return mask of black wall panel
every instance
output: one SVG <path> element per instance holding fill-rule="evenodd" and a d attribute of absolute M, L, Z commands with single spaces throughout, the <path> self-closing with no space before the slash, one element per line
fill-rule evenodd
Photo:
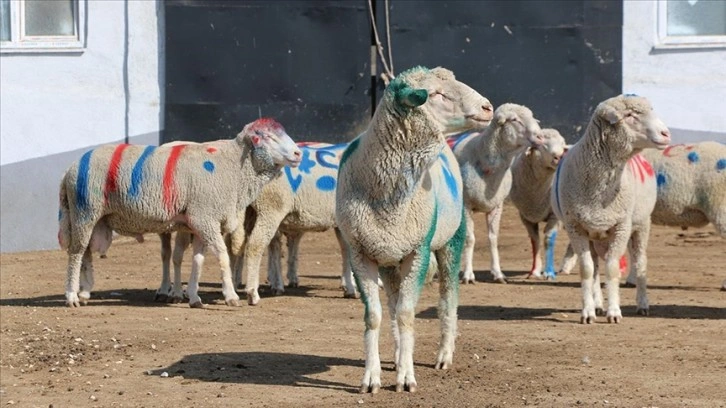
<path fill-rule="evenodd" d="M 383 84 L 380 80 L 372 87 L 370 76 L 371 31 L 367 0 L 332 1 L 280 0 L 265 1 L 229 0 L 166 1 L 166 84 L 165 134 L 163 140 L 210 140 L 230 137 L 260 115 L 277 117 L 296 141 L 347 141 L 364 129 L 372 112 L 372 103 L 382 95 Z M 622 2 L 603 0 L 550 0 L 466 1 L 390 0 L 390 25 L 395 73 L 415 65 L 442 66 L 452 69 L 457 77 L 481 92 L 497 106 L 508 101 L 529 105 L 544 127 L 555 127 L 571 142 L 577 140 L 596 103 L 621 91 Z M 385 45 L 385 1 L 373 0 L 378 30 Z M 377 63 L 379 74 L 383 64 Z"/>

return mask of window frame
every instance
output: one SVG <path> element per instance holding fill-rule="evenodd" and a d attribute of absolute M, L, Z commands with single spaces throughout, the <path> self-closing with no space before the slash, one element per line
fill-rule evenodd
<path fill-rule="evenodd" d="M 25 35 L 25 6 L 26 0 L 10 0 L 10 41 L 0 41 L 0 53 L 51 53 L 82 52 L 86 49 L 85 39 L 86 19 L 85 21 L 87 0 L 74 0 L 76 9 L 74 25 L 75 34 L 67 36 L 31 36 Z"/>

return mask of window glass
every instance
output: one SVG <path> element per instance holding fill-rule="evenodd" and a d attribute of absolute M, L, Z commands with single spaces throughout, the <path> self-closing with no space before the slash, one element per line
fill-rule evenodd
<path fill-rule="evenodd" d="M 667 36 L 701 36 L 726 35 L 726 0 L 667 0 Z"/>
<path fill-rule="evenodd" d="M 75 2 L 72 0 L 34 0 L 25 2 L 25 35 L 32 36 L 70 36 L 75 34 L 74 24 L 76 11 L 74 6 Z"/>
<path fill-rule="evenodd" d="M 10 26 L 10 0 L 0 0 L 0 41 L 10 41 L 11 37 Z"/>

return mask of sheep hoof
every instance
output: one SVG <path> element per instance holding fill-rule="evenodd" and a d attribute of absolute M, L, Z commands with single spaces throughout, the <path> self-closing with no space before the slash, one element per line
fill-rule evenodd
<path fill-rule="evenodd" d="M 588 317 L 582 316 L 581 319 L 580 323 L 583 324 L 594 324 L 596 319 L 594 316 L 586 316 Z"/>
<path fill-rule="evenodd" d="M 200 301 L 196 301 L 198 302 L 191 303 L 189 304 L 190 308 L 200 308 L 200 309 L 205 307 L 205 305 Z"/>
<path fill-rule="evenodd" d="M 475 279 L 471 278 L 465 278 L 461 280 L 462 285 L 463 284 L 475 284 Z"/>
<path fill-rule="evenodd" d="M 608 316 L 607 319 L 608 323 L 613 323 L 618 324 L 621 322 L 622 318 L 621 316 L 611 315 L 612 316 Z"/>
<path fill-rule="evenodd" d="M 289 288 L 297 288 L 299 287 L 299 283 L 297 282 L 289 282 L 288 287 Z"/>
<path fill-rule="evenodd" d="M 448 369 L 450 367 L 448 363 L 443 361 L 441 362 L 437 362 L 435 366 L 435 369 L 439 369 L 444 370 Z"/>
<path fill-rule="evenodd" d="M 636 313 L 638 315 L 645 316 L 649 316 L 649 309 L 645 308 L 637 308 Z"/>
<path fill-rule="evenodd" d="M 107 257 L 107 255 L 105 254 L 101 254 L 100 257 L 102 259 L 106 259 Z"/>
<path fill-rule="evenodd" d="M 251 294 L 248 293 L 247 296 L 248 305 L 253 306 L 257 305 L 259 303 L 260 299 L 259 295 L 257 293 Z"/>
<path fill-rule="evenodd" d="M 494 279 L 494 283 L 507 284 L 507 282 L 505 278 L 501 277 L 502 278 L 496 278 Z"/>
<path fill-rule="evenodd" d="M 633 283 L 627 281 L 623 283 L 623 287 L 628 288 L 635 288 L 637 285 Z"/>
<path fill-rule="evenodd" d="M 417 384 L 415 383 L 411 383 L 413 384 L 408 384 L 406 387 L 409 392 L 411 393 L 415 393 L 417 389 Z"/>
<path fill-rule="evenodd" d="M 404 384 L 400 383 L 397 383 L 395 388 L 395 392 L 399 393 L 404 391 Z"/>
<path fill-rule="evenodd" d="M 170 299 L 168 295 L 162 293 L 158 293 L 158 291 L 155 295 L 154 300 L 156 302 L 162 303 L 166 303 L 170 302 Z"/>
<path fill-rule="evenodd" d="M 271 291 L 272 296 L 279 296 L 284 295 L 284 290 L 282 289 L 276 289 L 272 288 Z"/>
<path fill-rule="evenodd" d="M 90 296 L 87 296 L 79 295 L 79 299 L 80 305 L 86 306 L 87 305 L 90 298 Z"/>
<path fill-rule="evenodd" d="M 358 392 L 362 393 L 366 393 L 370 392 L 372 394 L 377 394 L 380 390 L 380 385 L 374 385 L 368 386 L 367 384 L 363 384 Z"/>
<path fill-rule="evenodd" d="M 603 308 L 596 308 L 595 311 L 596 315 L 599 316 L 605 316 L 605 312 Z"/>
<path fill-rule="evenodd" d="M 238 307 L 240 306 L 239 301 L 238 299 L 228 299 L 230 300 L 225 300 L 226 305 L 229 306 L 234 307 Z"/>
<path fill-rule="evenodd" d="M 344 298 L 347 299 L 356 299 L 357 297 L 355 292 L 351 293 L 345 292 L 344 294 Z"/>

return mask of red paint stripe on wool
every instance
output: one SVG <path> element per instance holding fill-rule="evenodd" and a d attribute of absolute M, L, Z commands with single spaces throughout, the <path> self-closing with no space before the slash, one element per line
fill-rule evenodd
<path fill-rule="evenodd" d="M 175 209 L 177 198 L 177 193 L 175 183 L 175 174 L 177 163 L 182 151 L 187 146 L 185 145 L 172 146 L 170 154 L 167 160 L 163 178 L 163 200 L 166 210 L 171 214 L 175 214 L 177 209 Z"/>
<path fill-rule="evenodd" d="M 635 155 L 629 161 L 633 175 L 635 176 L 639 176 L 641 183 L 643 183 L 645 178 L 644 174 L 642 169 L 638 163 L 638 162 Z M 638 174 L 636 175 L 636 168 Z"/>
<path fill-rule="evenodd" d="M 654 177 L 654 171 L 652 167 L 646 158 L 640 154 L 639 153 L 636 157 L 642 167 L 648 176 L 650 178 Z"/>
<path fill-rule="evenodd" d="M 104 198 L 106 205 L 108 202 L 108 196 L 117 190 L 117 182 L 118 174 L 123 152 L 130 144 L 119 144 L 115 149 L 112 156 L 107 173 L 106 182 L 104 188 Z"/>

